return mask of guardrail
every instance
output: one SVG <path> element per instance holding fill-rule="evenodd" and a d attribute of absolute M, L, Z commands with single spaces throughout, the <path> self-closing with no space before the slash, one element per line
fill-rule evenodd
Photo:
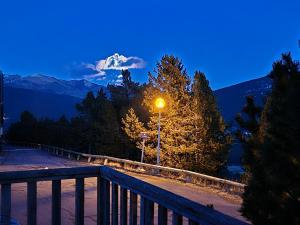
<path fill-rule="evenodd" d="M 245 185 L 240 183 L 207 175 L 185 170 L 168 167 L 154 165 L 130 160 L 100 155 L 95 155 L 78 152 L 57 147 L 39 144 L 26 144 L 26 146 L 39 149 L 44 150 L 62 157 L 67 157 L 70 159 L 80 160 L 85 159 L 89 162 L 97 163 L 101 165 L 105 165 L 119 169 L 123 169 L 129 171 L 143 173 L 151 175 L 158 175 L 164 177 L 175 179 L 185 182 L 190 183 L 223 191 L 232 194 L 241 196 L 244 191 Z"/>
<path fill-rule="evenodd" d="M 139 210 L 140 225 L 154 225 L 152 224 L 164 225 L 168 225 L 168 211 L 172 211 L 172 225 L 182 225 L 184 217 L 188 219 L 190 225 L 245 225 L 248 223 L 243 222 L 202 205 L 132 177 L 105 166 L 91 166 L 84 167 L 49 169 L 7 172 L 0 172 L 1 196 L 1 209 L 2 219 L 1 224 L 6 225 L 10 225 L 11 209 L 11 185 L 15 183 L 27 183 L 27 225 L 37 225 L 37 182 L 42 181 L 52 181 L 52 225 L 61 225 L 61 181 L 65 179 L 75 179 L 75 225 L 84 225 L 84 178 L 97 177 L 96 186 L 97 197 L 95 200 L 97 203 L 97 225 L 126 225 L 129 219 L 129 225 L 137 225 L 138 215 Z M 154 222 L 155 207 L 154 207 L 155 202 L 158 206 L 157 212 L 158 220 Z"/>

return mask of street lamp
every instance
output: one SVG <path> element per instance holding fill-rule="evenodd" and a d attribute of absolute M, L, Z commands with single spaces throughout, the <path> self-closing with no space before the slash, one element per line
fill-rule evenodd
<path fill-rule="evenodd" d="M 141 159 L 141 163 L 143 163 L 144 157 L 145 147 L 145 143 L 146 141 L 149 137 L 147 132 L 142 132 L 141 131 L 140 136 L 142 140 L 142 152 Z"/>
<path fill-rule="evenodd" d="M 158 136 L 157 153 L 157 165 L 160 165 L 160 123 L 161 115 L 161 111 L 165 106 L 165 100 L 162 98 L 160 97 L 156 99 L 155 104 L 155 105 L 159 112 L 158 121 Z"/>

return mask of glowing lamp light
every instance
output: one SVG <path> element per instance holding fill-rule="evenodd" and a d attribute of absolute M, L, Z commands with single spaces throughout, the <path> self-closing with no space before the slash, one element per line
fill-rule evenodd
<path fill-rule="evenodd" d="M 155 106 L 159 109 L 161 109 L 165 107 L 165 100 L 162 98 L 157 98 L 155 102 Z"/>

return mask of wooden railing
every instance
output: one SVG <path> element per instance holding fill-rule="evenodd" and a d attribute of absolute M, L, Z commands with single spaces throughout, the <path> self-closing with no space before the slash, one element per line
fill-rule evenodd
<path fill-rule="evenodd" d="M 226 192 L 232 194 L 241 196 L 243 194 L 245 185 L 240 183 L 207 175 L 185 170 L 168 167 L 154 165 L 130 160 L 100 155 L 96 155 L 88 154 L 83 153 L 56 147 L 52 146 L 37 144 L 25 144 L 29 147 L 45 150 L 58 156 L 66 157 L 77 160 L 85 159 L 89 162 L 92 162 L 116 168 L 153 175 L 158 175 L 164 177 L 180 180 L 189 183 L 197 184 L 198 185 L 208 187 Z"/>
<path fill-rule="evenodd" d="M 1 196 L 1 211 L 2 219 L 1 224 L 6 225 L 10 225 L 11 209 L 11 193 L 12 191 L 11 184 L 27 182 L 27 225 L 37 225 L 37 182 L 42 181 L 52 181 L 52 225 L 61 225 L 61 181 L 65 179 L 76 179 L 75 192 L 75 224 L 80 225 L 84 224 L 84 184 L 85 178 L 96 177 L 97 195 L 97 225 L 127 225 L 128 220 L 130 225 L 138 225 L 138 209 L 140 214 L 139 221 L 139 225 L 166 225 L 170 223 L 173 225 L 182 225 L 184 217 L 188 219 L 190 225 L 195 225 L 199 224 L 204 225 L 223 225 L 227 224 L 236 225 L 245 225 L 245 223 L 214 210 L 162 189 L 104 166 L 91 166 L 84 167 L 49 169 L 7 172 L 0 172 Z M 154 222 L 155 204 L 157 204 L 157 210 L 158 220 Z M 168 211 L 172 211 L 172 220 L 168 222 Z M 129 206 L 129 214 L 127 213 Z"/>

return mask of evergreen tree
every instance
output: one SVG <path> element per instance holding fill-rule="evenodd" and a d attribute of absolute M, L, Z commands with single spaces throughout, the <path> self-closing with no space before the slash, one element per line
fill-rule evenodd
<path fill-rule="evenodd" d="M 129 109 L 129 108 L 133 107 L 132 104 L 133 100 L 135 103 L 139 95 L 140 96 L 142 87 L 137 83 L 133 81 L 132 82 L 131 73 L 127 70 L 122 70 L 121 74 L 122 76 L 122 83 L 119 85 L 108 85 L 108 88 L 111 94 L 111 98 L 114 106 L 118 115 L 119 120 L 121 123 L 121 120 Z"/>
<path fill-rule="evenodd" d="M 226 133 L 226 125 L 218 109 L 215 97 L 203 72 L 196 71 L 192 88 L 193 100 L 193 109 L 195 122 L 193 123 L 196 125 L 194 133 L 196 133 L 197 137 L 196 141 L 198 145 L 195 154 L 196 162 L 193 163 L 200 166 L 197 167 L 199 171 L 210 174 L 217 174 L 223 169 L 226 164 L 227 155 L 229 147 L 230 147 L 231 139 L 230 135 Z"/>
<path fill-rule="evenodd" d="M 146 161 L 151 162 L 156 162 L 157 132 L 158 110 L 155 106 L 155 99 L 161 97 L 165 99 L 166 105 L 161 112 L 161 161 L 163 165 L 174 166 L 181 168 L 213 174 L 218 173 L 225 163 L 226 150 L 228 146 L 229 139 L 225 133 L 225 125 L 218 111 L 213 93 L 209 86 L 204 74 L 197 72 L 193 86 L 193 91 L 191 91 L 190 79 L 181 61 L 177 57 L 165 55 L 157 65 L 156 76 L 149 72 L 149 84 L 145 87 L 143 103 L 145 107 L 149 110 L 150 117 L 146 129 L 150 136 L 146 149 Z M 142 126 L 133 111 L 129 111 L 124 122 L 126 134 L 134 141 L 137 135 L 132 132 L 137 128 Z M 129 125 L 132 125 L 131 129 L 127 129 Z"/>
<path fill-rule="evenodd" d="M 156 76 L 150 73 L 149 74 L 149 83 L 145 90 L 143 103 L 148 109 L 150 113 L 150 120 L 148 124 L 148 131 L 151 137 L 146 148 L 146 153 L 148 153 L 148 160 L 154 161 L 156 158 L 157 134 L 158 110 L 155 106 L 154 102 L 157 97 L 161 97 L 165 99 L 166 105 L 162 111 L 161 124 L 161 159 L 162 165 L 175 166 L 185 168 L 184 162 L 188 161 L 189 155 L 196 147 L 193 137 L 193 122 L 191 116 L 191 97 L 189 92 L 190 80 L 182 63 L 177 57 L 165 55 L 157 65 Z"/>
<path fill-rule="evenodd" d="M 21 113 L 20 118 L 20 122 L 13 123 L 9 128 L 7 132 L 6 136 L 9 141 L 18 142 L 34 143 L 36 139 L 40 134 L 37 130 L 37 120 L 34 116 L 33 114 L 28 111 L 25 111 Z"/>
<path fill-rule="evenodd" d="M 137 117 L 133 108 L 129 108 L 128 112 L 125 117 L 125 118 L 122 119 L 123 129 L 124 131 L 132 141 L 136 143 L 137 147 L 141 149 L 142 148 L 141 143 L 141 138 L 140 136 L 141 132 L 145 131 L 145 129 L 143 123 L 139 121 L 139 118 Z"/>
<path fill-rule="evenodd" d="M 298 62 L 293 61 L 290 54 L 284 54 L 281 59 L 273 64 L 273 69 L 270 75 L 273 81 L 272 92 L 267 101 L 262 114 L 258 137 L 259 144 L 258 155 L 255 163 L 251 164 L 251 177 L 243 195 L 242 214 L 251 220 L 253 224 L 258 225 L 266 224 L 275 225 L 287 224 L 292 225 L 300 224 L 300 184 L 300 116 L 300 71 Z"/>
<path fill-rule="evenodd" d="M 255 105 L 255 102 L 253 96 L 246 96 L 246 104 L 242 110 L 242 114 L 240 113 L 236 116 L 236 120 L 240 127 L 240 129 L 236 132 L 236 136 L 242 144 L 244 151 L 242 160 L 244 169 L 245 169 L 245 173 L 242 175 L 241 179 L 245 184 L 251 175 L 251 168 L 256 161 L 257 156 L 258 152 L 257 148 L 259 147 L 259 143 L 257 141 L 257 137 L 259 129 L 259 122 L 261 114 L 262 108 Z"/>
<path fill-rule="evenodd" d="M 119 125 L 117 119 L 116 113 L 112 104 L 106 97 L 102 89 L 101 89 L 95 98 L 92 92 L 89 92 L 86 97 L 81 103 L 77 105 L 77 108 L 81 114 L 81 118 L 86 122 L 84 124 L 80 123 L 79 124 L 84 126 L 80 128 L 82 128 L 85 135 L 85 138 L 88 144 L 90 153 L 96 153 L 109 154 L 109 150 L 116 146 L 119 140 Z"/>

